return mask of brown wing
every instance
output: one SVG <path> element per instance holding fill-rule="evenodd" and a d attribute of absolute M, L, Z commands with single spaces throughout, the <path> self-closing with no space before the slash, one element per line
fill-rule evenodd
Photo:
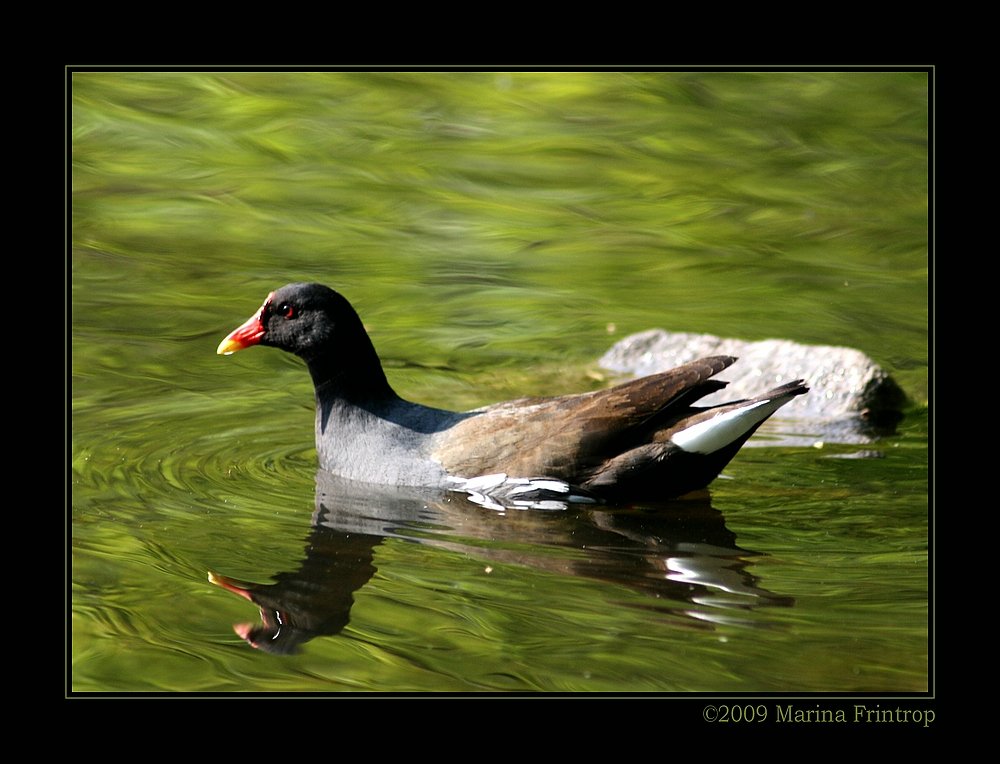
<path fill-rule="evenodd" d="M 433 455 L 451 475 L 466 477 L 503 472 L 515 476 L 541 476 L 556 477 L 571 481 L 621 453 L 647 441 L 655 430 L 686 411 L 692 402 L 726 385 L 710 378 L 737 360 L 727 356 L 716 356 L 695 361 L 665 372 L 630 381 L 601 391 L 553 398 L 527 398 L 494 405 L 475 411 L 440 436 Z"/>

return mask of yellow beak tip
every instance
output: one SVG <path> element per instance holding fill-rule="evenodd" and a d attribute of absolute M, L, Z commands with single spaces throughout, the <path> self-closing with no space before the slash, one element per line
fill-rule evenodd
<path fill-rule="evenodd" d="M 217 349 L 217 355 L 224 355 L 228 356 L 241 349 L 241 346 L 237 343 L 226 337 L 220 344 Z"/>

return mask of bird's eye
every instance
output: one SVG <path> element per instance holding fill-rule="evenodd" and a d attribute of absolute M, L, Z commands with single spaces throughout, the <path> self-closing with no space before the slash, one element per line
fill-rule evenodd
<path fill-rule="evenodd" d="M 287 319 L 291 319 L 296 317 L 297 313 L 296 307 L 288 303 L 281 303 L 278 307 L 277 313 Z"/>

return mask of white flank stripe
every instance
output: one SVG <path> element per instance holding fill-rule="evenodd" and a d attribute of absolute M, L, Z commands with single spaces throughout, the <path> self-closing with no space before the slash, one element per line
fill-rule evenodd
<path fill-rule="evenodd" d="M 532 478 L 524 485 L 513 489 L 509 492 L 512 496 L 534 490 L 546 490 L 555 493 L 569 493 L 570 488 L 568 484 L 562 481 L 552 479 L 538 478 Z"/>
<path fill-rule="evenodd" d="M 452 477 L 448 479 L 458 484 L 460 489 L 470 491 L 488 491 L 504 484 L 507 480 L 507 475 L 504 473 L 496 473 L 468 479 Z"/>
<path fill-rule="evenodd" d="M 687 428 L 673 435 L 671 440 L 684 451 L 703 454 L 710 454 L 733 442 L 769 416 L 788 400 L 787 396 L 765 400 L 721 414 Z"/>

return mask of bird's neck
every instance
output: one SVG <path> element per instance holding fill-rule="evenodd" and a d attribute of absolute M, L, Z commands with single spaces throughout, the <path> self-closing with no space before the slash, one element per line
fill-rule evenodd
<path fill-rule="evenodd" d="M 392 402 L 399 398 L 388 382 L 375 348 L 367 334 L 358 331 L 349 344 L 340 344 L 335 352 L 324 352 L 300 356 L 305 360 L 312 378 L 318 400 L 331 402 L 340 401 L 362 405 L 373 402 Z"/>

